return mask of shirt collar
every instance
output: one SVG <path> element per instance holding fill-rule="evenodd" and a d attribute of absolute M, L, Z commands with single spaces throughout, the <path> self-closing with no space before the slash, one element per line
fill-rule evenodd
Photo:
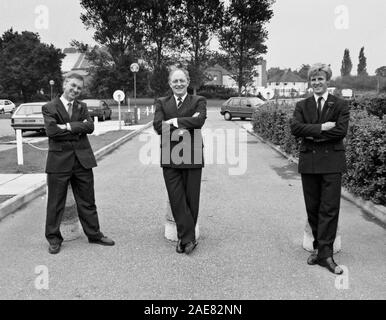
<path fill-rule="evenodd" d="M 183 103 L 187 95 L 187 93 L 185 93 L 185 95 L 181 97 L 182 101 Z M 175 95 L 174 96 L 176 103 L 177 105 L 178 103 L 178 101 L 179 97 Z"/>
<path fill-rule="evenodd" d="M 64 99 L 64 95 L 63 94 L 60 98 L 61 101 L 67 110 L 68 106 L 68 102 L 69 103 L 71 102 L 69 101 L 65 98 Z M 72 104 L 75 102 L 73 101 L 70 103 Z"/>
<path fill-rule="evenodd" d="M 325 103 L 327 101 L 328 95 L 329 94 L 327 90 L 321 97 L 323 97 Z M 318 98 L 321 96 L 319 96 L 315 94 L 314 93 L 314 98 L 317 104 L 318 100 Z"/>

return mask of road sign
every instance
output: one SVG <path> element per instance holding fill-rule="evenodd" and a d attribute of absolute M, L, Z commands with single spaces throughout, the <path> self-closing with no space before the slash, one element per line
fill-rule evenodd
<path fill-rule="evenodd" d="M 139 70 L 139 65 L 136 63 L 132 63 L 130 66 L 130 70 L 134 73 L 138 72 Z"/>
<path fill-rule="evenodd" d="M 116 90 L 113 94 L 113 99 L 118 102 L 120 102 L 124 100 L 125 96 L 124 92 L 120 90 Z"/>
<path fill-rule="evenodd" d="M 342 96 L 346 98 L 351 98 L 353 94 L 352 90 L 350 89 L 342 89 L 341 92 Z"/>

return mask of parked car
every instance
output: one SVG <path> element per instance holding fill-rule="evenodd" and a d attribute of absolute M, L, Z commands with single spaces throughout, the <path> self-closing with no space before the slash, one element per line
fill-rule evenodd
<path fill-rule="evenodd" d="M 97 117 L 99 121 L 111 120 L 112 111 L 111 109 L 106 102 L 107 101 L 96 99 L 85 99 L 81 101 L 85 103 L 86 103 L 88 110 L 89 113 L 92 118 Z"/>
<path fill-rule="evenodd" d="M 4 99 L 1 99 L 0 102 L 0 114 L 3 113 L 10 112 L 8 113 L 13 113 L 14 109 L 15 109 L 15 105 L 12 101 Z"/>
<path fill-rule="evenodd" d="M 20 128 L 22 132 L 27 131 L 45 131 L 44 125 L 44 121 L 42 111 L 42 106 L 48 102 L 34 102 L 32 103 L 24 103 L 17 107 L 11 118 L 11 125 L 15 130 Z"/>
<path fill-rule="evenodd" d="M 221 108 L 220 114 L 224 116 L 224 119 L 229 121 L 234 117 L 239 117 L 243 120 L 246 118 L 251 118 L 254 111 L 256 111 L 258 107 L 262 105 L 264 101 L 256 97 L 231 97 L 225 102 L 223 104 Z"/>

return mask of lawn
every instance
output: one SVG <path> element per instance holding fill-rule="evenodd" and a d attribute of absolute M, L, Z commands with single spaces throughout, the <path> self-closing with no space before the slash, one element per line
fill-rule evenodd
<path fill-rule="evenodd" d="M 24 165 L 21 166 L 17 165 L 17 153 L 15 148 L 0 152 L 0 173 L 4 174 L 7 173 L 44 173 L 46 161 L 47 153 L 48 144 L 48 140 L 33 144 L 34 147 L 28 144 L 23 143 L 23 149 Z M 95 152 L 116 140 L 130 133 L 130 130 L 124 130 L 118 131 L 111 131 L 99 136 L 89 135 L 88 137 L 93 150 Z M 39 148 L 44 150 L 39 150 L 33 147 Z"/>

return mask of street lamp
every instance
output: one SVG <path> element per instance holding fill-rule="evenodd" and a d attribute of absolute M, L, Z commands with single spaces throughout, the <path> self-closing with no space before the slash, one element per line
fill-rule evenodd
<path fill-rule="evenodd" d="M 51 89 L 51 101 L 53 98 L 53 85 L 55 84 L 54 80 L 50 80 L 49 82 Z"/>

